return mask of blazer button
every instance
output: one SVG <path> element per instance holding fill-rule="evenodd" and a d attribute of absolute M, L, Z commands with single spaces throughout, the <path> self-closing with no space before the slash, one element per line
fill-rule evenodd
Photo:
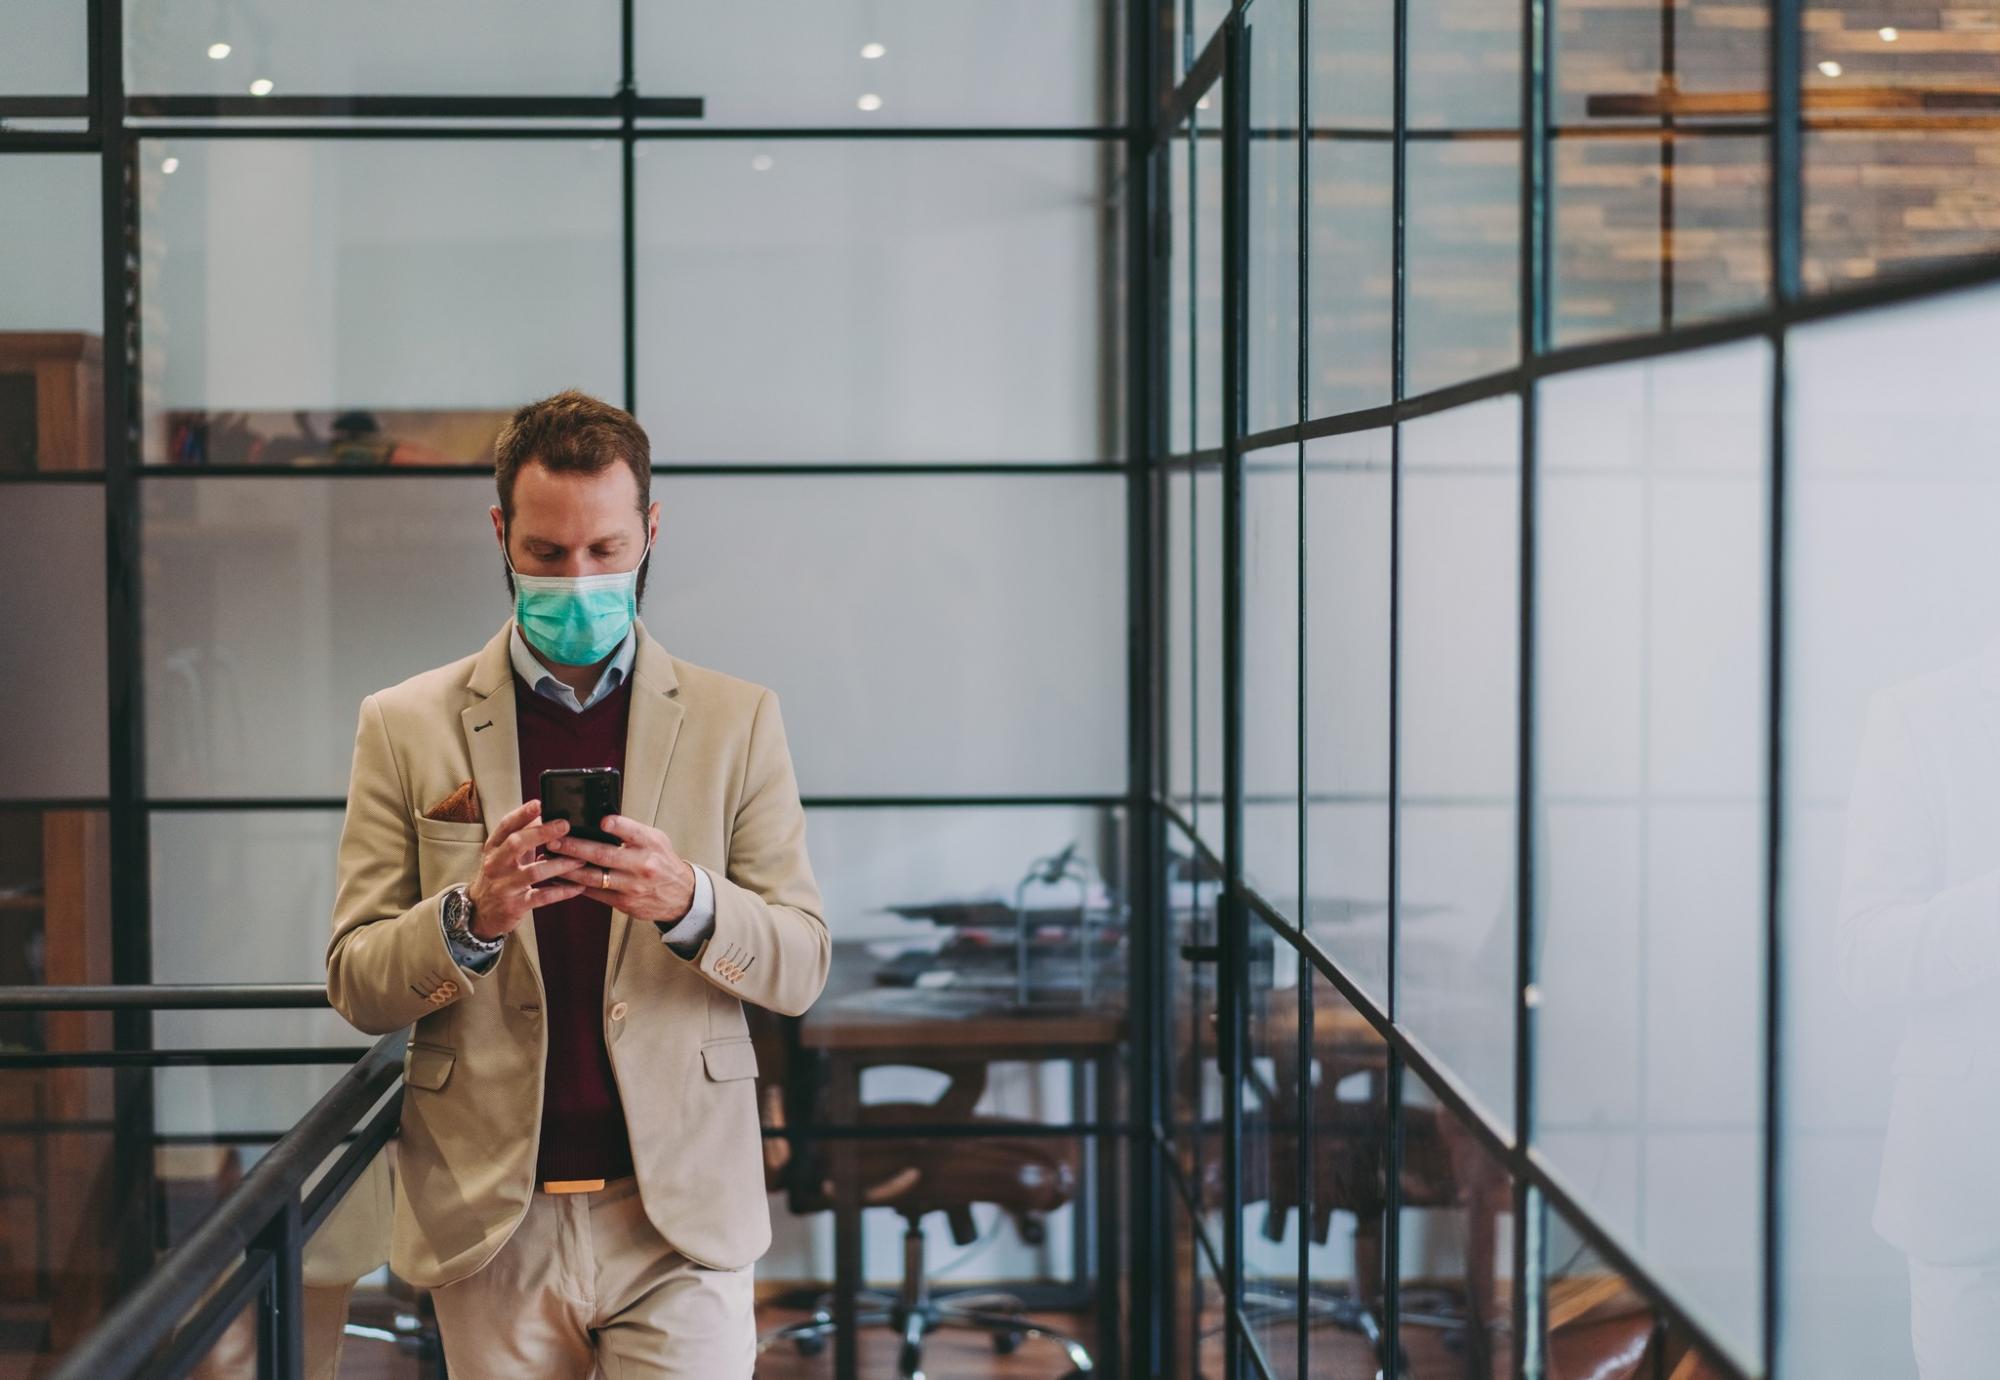
<path fill-rule="evenodd" d="M 618 1021 L 623 1019 L 627 1010 L 627 1003 L 621 1000 L 613 1004 L 609 1011 L 610 1020 Z"/>

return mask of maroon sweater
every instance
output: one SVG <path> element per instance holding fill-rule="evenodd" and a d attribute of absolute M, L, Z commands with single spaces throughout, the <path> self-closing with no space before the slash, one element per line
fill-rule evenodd
<path fill-rule="evenodd" d="M 544 984 L 548 1045 L 535 1179 L 609 1179 L 631 1174 L 634 1168 L 622 1104 L 603 1036 L 605 1004 L 604 981 L 610 930 L 611 908 L 584 895 L 535 909 L 533 919 Z M 514 683 L 523 800 L 539 797 L 541 771 L 554 768 L 623 767 L 631 693 L 631 678 L 580 713 L 536 693 L 516 673 Z"/>

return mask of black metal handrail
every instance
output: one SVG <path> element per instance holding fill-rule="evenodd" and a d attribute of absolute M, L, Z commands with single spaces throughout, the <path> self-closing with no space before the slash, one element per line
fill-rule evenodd
<path fill-rule="evenodd" d="M 293 1380 L 303 1375 L 301 1319 L 301 1255 L 304 1243 L 393 1134 L 400 1118 L 400 1089 L 349 1142 L 356 1125 L 399 1079 L 407 1030 L 381 1037 L 281 1139 L 184 1241 L 169 1251 L 54 1370 L 51 1380 L 176 1380 L 194 1368 L 253 1297 L 258 1307 L 259 1376 Z M 344 1142 L 346 1151 L 306 1198 L 304 1181 Z"/>
<path fill-rule="evenodd" d="M 325 1008 L 331 1005 L 323 983 L 281 983 L 277 984 L 142 984 L 43 986 L 38 985 L 0 986 L 0 1011 L 64 1011 L 128 1009 L 173 1009 L 192 1010 Z"/>

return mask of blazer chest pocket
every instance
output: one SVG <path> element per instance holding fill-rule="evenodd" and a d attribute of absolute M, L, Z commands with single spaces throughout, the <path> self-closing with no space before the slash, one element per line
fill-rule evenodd
<path fill-rule="evenodd" d="M 485 823 L 442 821 L 419 818 L 414 822 L 417 835 L 420 892 L 425 896 L 430 896 L 453 884 L 470 881 L 477 869 L 479 856 L 487 837 Z"/>
<path fill-rule="evenodd" d="M 711 1081 L 728 1081 L 755 1077 L 759 1071 L 753 1042 L 748 1037 L 709 1042 L 702 1045 L 701 1052 L 707 1076 Z"/>
<path fill-rule="evenodd" d="M 435 1091 L 441 1089 L 448 1079 L 455 1062 L 455 1050 L 444 1046 L 412 1042 L 406 1046 L 404 1061 L 404 1083 L 409 1087 Z"/>

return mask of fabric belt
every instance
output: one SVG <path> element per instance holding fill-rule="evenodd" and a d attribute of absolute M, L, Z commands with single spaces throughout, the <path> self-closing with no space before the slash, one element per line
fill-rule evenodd
<path fill-rule="evenodd" d="M 621 1183 L 630 1175 L 608 1180 L 601 1178 L 573 1180 L 543 1180 L 537 1185 L 540 1191 L 553 1194 L 560 1194 L 601 1191 L 609 1184 Z"/>

